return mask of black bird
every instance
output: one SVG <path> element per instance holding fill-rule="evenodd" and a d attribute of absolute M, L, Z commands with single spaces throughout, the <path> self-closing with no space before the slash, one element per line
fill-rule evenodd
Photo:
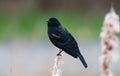
<path fill-rule="evenodd" d="M 81 53 L 80 52 L 78 45 L 76 41 L 72 35 L 68 32 L 66 28 L 64 28 L 61 24 L 56 18 L 52 17 L 53 18 L 50 18 L 47 20 L 48 24 L 48 35 L 50 40 L 54 45 L 60 49 L 62 50 L 56 55 L 62 55 L 60 54 L 63 50 L 64 51 L 75 58 L 79 57 L 79 58 L 84 66 L 86 68 L 87 68 L 87 64 L 84 59 Z"/>

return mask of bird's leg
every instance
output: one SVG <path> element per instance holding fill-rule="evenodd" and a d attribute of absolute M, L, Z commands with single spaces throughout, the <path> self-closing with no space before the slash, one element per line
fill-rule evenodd
<path fill-rule="evenodd" d="M 61 56 L 61 52 L 64 50 L 60 49 L 60 51 L 57 55 L 57 56 Z"/>

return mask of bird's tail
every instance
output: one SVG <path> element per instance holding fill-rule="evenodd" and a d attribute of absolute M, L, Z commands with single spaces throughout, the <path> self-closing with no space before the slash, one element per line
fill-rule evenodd
<path fill-rule="evenodd" d="M 89 67 L 88 66 L 85 60 L 80 52 L 77 52 L 77 55 L 81 61 L 85 68 Z"/>

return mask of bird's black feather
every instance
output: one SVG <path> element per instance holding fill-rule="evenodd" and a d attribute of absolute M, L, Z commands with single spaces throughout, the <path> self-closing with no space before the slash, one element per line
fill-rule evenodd
<path fill-rule="evenodd" d="M 48 24 L 48 35 L 50 40 L 54 45 L 60 49 L 61 49 L 67 53 L 75 58 L 79 57 L 85 67 L 87 67 L 87 65 L 82 55 L 79 50 L 78 45 L 76 41 L 72 35 L 67 31 L 68 30 L 64 28 L 56 18 L 49 18 L 48 22 L 47 20 Z"/>

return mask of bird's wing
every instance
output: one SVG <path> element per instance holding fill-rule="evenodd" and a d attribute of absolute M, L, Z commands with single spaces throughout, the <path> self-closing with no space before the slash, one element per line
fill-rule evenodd
<path fill-rule="evenodd" d="M 78 49 L 77 43 L 73 36 L 68 32 L 66 28 L 62 27 L 59 28 L 61 29 L 54 31 L 56 32 L 52 32 L 50 35 L 51 38 L 49 38 L 53 40 L 50 40 L 54 42 L 52 43 L 54 43 L 59 47 L 60 46 L 61 48 L 61 44 L 63 46 L 65 46 L 69 49 Z"/>
<path fill-rule="evenodd" d="M 62 34 L 60 33 L 54 32 L 50 34 L 50 38 L 53 39 L 51 40 L 58 44 L 65 44 L 67 42 L 68 38 Z"/>
<path fill-rule="evenodd" d="M 77 56 L 76 52 L 79 52 L 79 49 L 76 41 L 72 35 L 66 30 L 68 29 L 62 28 L 60 29 L 55 30 L 50 33 L 49 32 L 49 37 L 52 43 L 57 47 L 63 50 L 70 55 L 76 58 L 77 58 Z"/>
<path fill-rule="evenodd" d="M 59 38 L 57 39 L 61 38 L 61 36 L 54 33 L 52 33 L 51 36 L 55 38 Z"/>

